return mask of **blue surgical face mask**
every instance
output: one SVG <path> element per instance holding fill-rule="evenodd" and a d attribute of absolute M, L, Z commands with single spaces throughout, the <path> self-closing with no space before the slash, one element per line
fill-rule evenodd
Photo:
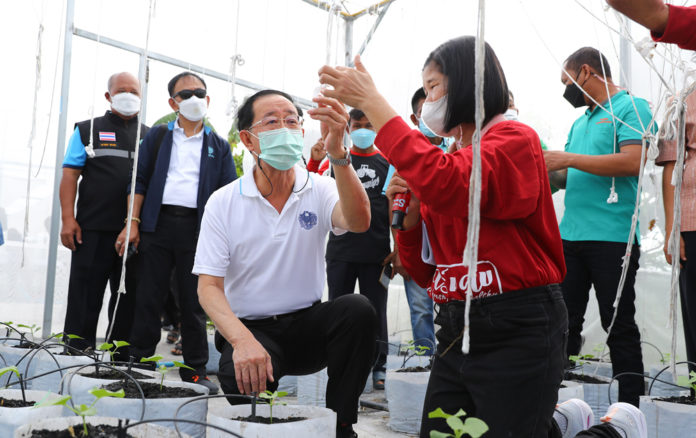
<path fill-rule="evenodd" d="M 280 128 L 273 130 L 260 132 L 258 136 L 261 152 L 259 158 L 275 168 L 282 171 L 292 168 L 302 157 L 302 152 L 304 144 L 302 130 L 292 130 L 285 128 Z"/>
<path fill-rule="evenodd" d="M 367 149 L 372 146 L 377 135 L 375 131 L 368 129 L 362 128 L 352 131 L 350 134 L 353 145 L 361 149 Z"/>
<path fill-rule="evenodd" d="M 419 129 L 423 134 L 424 135 L 429 138 L 434 138 L 439 137 L 429 129 L 424 123 L 422 118 L 418 118 L 418 127 Z"/>

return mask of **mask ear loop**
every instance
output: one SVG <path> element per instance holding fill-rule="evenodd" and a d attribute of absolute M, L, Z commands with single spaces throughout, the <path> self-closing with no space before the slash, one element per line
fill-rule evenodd
<path fill-rule="evenodd" d="M 261 163 L 259 154 L 253 151 L 249 151 L 256 156 L 257 161 L 257 165 L 259 169 L 270 184 L 271 188 L 270 192 L 267 194 L 262 194 L 263 197 L 266 198 L 272 194 L 274 190 L 274 187 L 270 179 L 265 172 L 263 168 Z M 258 136 L 257 136 L 248 130 L 243 130 L 245 131 L 258 139 Z"/>
<path fill-rule="evenodd" d="M 306 170 L 307 164 L 306 160 L 304 156 L 302 156 L 302 160 L 305 166 L 306 174 L 306 179 L 302 187 L 298 190 L 297 191 L 293 190 L 292 192 L 294 193 L 298 193 L 302 191 L 306 186 L 310 177 L 309 172 L 310 171 Z"/>

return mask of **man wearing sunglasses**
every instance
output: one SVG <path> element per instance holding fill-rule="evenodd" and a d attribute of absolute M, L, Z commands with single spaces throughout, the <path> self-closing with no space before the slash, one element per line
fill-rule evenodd
<path fill-rule="evenodd" d="M 256 159 L 256 167 L 238 180 L 215 193 L 206 206 L 193 272 L 199 274 L 199 300 L 217 327 L 216 346 L 221 353 L 218 377 L 225 394 L 248 394 L 278 388 L 278 380 L 285 375 L 306 375 L 328 367 L 326 405 L 337 412 L 337 438 L 355 437 L 352 426 L 357 420 L 358 401 L 373 362 L 377 325 L 377 314 L 365 296 L 353 294 L 320 303 L 324 286 L 325 246 L 328 233 L 363 232 L 370 227 L 370 204 L 367 194 L 350 162 L 351 157 L 341 144 L 349 116 L 339 101 L 322 97 L 314 98 L 320 107 L 308 111 L 311 117 L 321 122 L 326 152 L 333 165 L 335 179 L 310 173 L 299 165 L 304 145 L 301 114 L 288 94 L 274 90 L 263 90 L 248 98 L 238 111 L 236 124 L 242 141 Z M 229 398 L 230 403 L 237 404 L 245 400 Z"/>
<path fill-rule="evenodd" d="M 207 378 L 205 369 L 208 358 L 208 349 L 205 314 L 198 301 L 196 276 L 191 273 L 200 223 L 206 203 L 213 192 L 237 178 L 229 144 L 203 123 L 210 99 L 203 79 L 188 71 L 175 76 L 168 84 L 169 106 L 179 114 L 176 120 L 152 129 L 142 142 L 136 178 L 134 205 L 130 239 L 139 249 L 141 273 L 134 321 L 130 342 L 130 354 L 137 358 L 152 356 L 161 337 L 160 318 L 169 291 L 170 275 L 174 268 L 178 286 L 184 363 L 192 369 L 179 368 L 182 381 L 197 383 L 209 388 L 211 394 L 217 393 L 218 387 Z M 126 231 L 125 227 L 116 243 L 116 250 L 123 254 Z"/>

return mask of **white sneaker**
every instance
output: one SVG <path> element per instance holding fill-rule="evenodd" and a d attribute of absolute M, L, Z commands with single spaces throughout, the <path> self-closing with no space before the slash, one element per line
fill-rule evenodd
<path fill-rule="evenodd" d="M 605 416 L 601 417 L 600 421 L 604 423 L 609 423 L 627 438 L 648 438 L 646 420 L 644 414 L 636 407 L 627 403 L 619 402 L 613 404 L 609 407 Z"/>
<path fill-rule="evenodd" d="M 554 418 L 561 429 L 562 433 L 562 438 L 570 438 L 575 437 L 578 433 L 587 429 L 594 424 L 594 415 L 589 405 L 581 399 L 570 399 L 556 406 L 554 414 Z M 562 427 L 565 423 L 565 429 Z"/>

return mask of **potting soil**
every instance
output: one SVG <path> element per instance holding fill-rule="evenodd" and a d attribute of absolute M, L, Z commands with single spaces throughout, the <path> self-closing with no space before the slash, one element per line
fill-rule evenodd
<path fill-rule="evenodd" d="M 271 425 L 269 424 L 288 423 L 293 422 L 302 421 L 307 419 L 307 417 L 297 417 L 277 418 L 273 418 L 272 422 L 269 417 L 257 416 L 252 417 L 252 416 L 230 418 L 231 420 L 236 421 L 245 422 L 266 424 Z"/>
<path fill-rule="evenodd" d="M 425 372 L 430 371 L 431 367 L 429 366 L 424 366 L 426 367 L 420 366 L 415 366 L 417 367 L 412 367 L 402 368 L 394 371 L 399 373 L 408 372 Z"/>
<path fill-rule="evenodd" d="M 688 405 L 696 405 L 696 398 L 695 398 L 688 396 L 676 396 L 674 397 L 666 397 L 654 398 L 654 400 L 668 402 L 681 404 Z"/>
<path fill-rule="evenodd" d="M 608 382 L 588 375 L 580 374 L 575 373 L 566 371 L 564 376 L 564 380 L 578 381 L 579 382 L 597 384 L 605 384 Z"/>
<path fill-rule="evenodd" d="M 45 430 L 32 431 L 31 438 L 67 438 L 84 437 L 82 425 L 77 426 L 77 425 L 61 431 L 49 430 Z M 87 426 L 89 434 L 85 437 L 90 438 L 118 438 L 119 426 L 93 425 L 88 424 Z M 133 435 L 127 433 L 125 437 L 134 438 Z"/>
<path fill-rule="evenodd" d="M 141 388 L 146 399 L 173 398 L 179 398 L 196 397 L 201 395 L 200 393 L 188 388 L 174 387 L 163 385 L 161 389 L 159 384 L 147 382 L 137 381 Z M 104 388 L 110 391 L 117 391 L 124 388 L 125 398 L 134 399 L 141 398 L 140 392 L 132 381 L 119 381 L 104 386 Z"/>
<path fill-rule="evenodd" d="M 103 369 L 105 370 L 100 370 L 98 375 L 96 371 L 88 374 L 80 374 L 81 376 L 91 378 L 97 379 L 112 380 L 117 380 L 125 378 L 124 373 L 126 373 L 135 379 L 146 379 L 152 377 L 133 370 L 129 372 L 124 370 L 121 372 L 110 369 Z"/>
<path fill-rule="evenodd" d="M 11 408 L 15 408 L 30 407 L 36 403 L 32 401 L 26 401 L 15 399 L 9 399 L 0 397 L 0 407 Z"/>

